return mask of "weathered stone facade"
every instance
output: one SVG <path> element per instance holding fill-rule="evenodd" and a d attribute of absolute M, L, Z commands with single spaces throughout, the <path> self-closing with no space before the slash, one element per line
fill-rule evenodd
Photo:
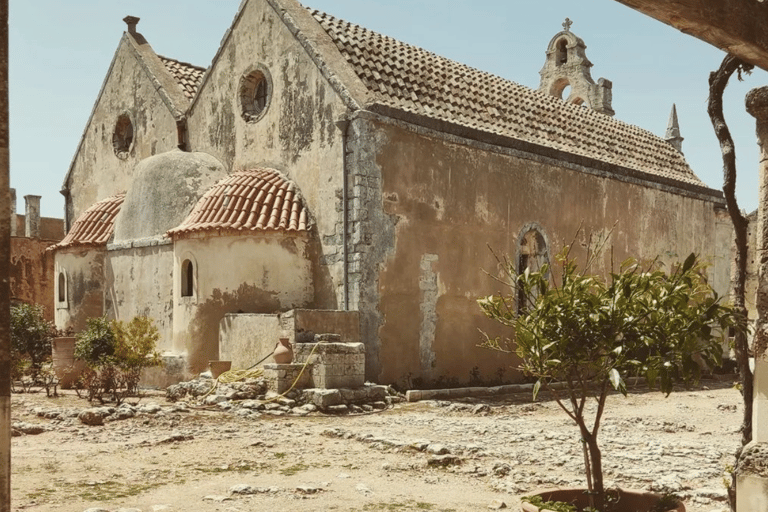
<path fill-rule="evenodd" d="M 488 246 L 521 268 L 551 258 L 582 227 L 575 252 L 580 257 L 591 240 L 610 237 L 595 271 L 606 272 L 625 257 L 654 258 L 669 264 L 697 251 L 710 263 L 711 281 L 720 293 L 728 291 L 730 228 L 720 192 L 707 188 L 693 173 L 677 147 L 648 132 L 610 117 L 610 82 L 592 82 L 582 40 L 566 29 L 551 40 L 546 59 L 567 55 L 548 75 L 548 93 L 561 93 L 565 77 L 573 92 L 569 103 L 300 6 L 295 0 L 247 0 L 242 4 L 210 67 L 188 95 L 190 81 L 167 84 L 180 74 L 190 78 L 200 68 L 156 58 L 133 24 L 123 38 L 65 183 L 69 195 L 68 226 L 78 226 L 93 202 L 127 191 L 125 203 L 114 221 L 114 237 L 90 248 L 82 239 L 65 242 L 57 253 L 72 274 L 94 268 L 89 261 L 63 261 L 79 251 L 103 258 L 102 282 L 89 288 L 103 297 L 103 312 L 120 319 L 147 313 L 162 327 L 164 351 L 185 357 L 192 372 L 224 354 L 247 368 L 249 359 L 231 350 L 264 351 L 277 340 L 250 342 L 238 325 L 253 322 L 272 337 L 286 317 L 311 319 L 312 311 L 329 310 L 302 324 L 302 332 L 334 332 L 321 327 L 335 325 L 365 346 L 365 379 L 410 387 L 449 382 L 519 380 L 508 355 L 478 349 L 479 329 L 494 337 L 509 334 L 481 315 L 475 298 L 499 291 L 499 285 L 485 273 L 498 274 L 498 263 Z M 168 162 L 203 154 L 214 163 L 191 178 Z M 120 123 L 125 111 L 133 124 L 133 136 L 125 152 L 118 150 L 128 131 Z M 153 161 L 160 180 L 146 181 L 147 167 Z M 70 301 L 71 317 L 86 305 Z M 352 329 L 344 310 L 356 311 Z M 296 342 L 303 335 L 294 327 L 289 336 Z M 175 197 L 172 208 L 157 207 Z"/>
<path fill-rule="evenodd" d="M 62 219 L 40 217 L 40 196 L 25 196 L 25 215 L 16 214 L 16 205 L 15 190 L 11 189 L 11 212 L 10 267 L 10 294 L 12 303 L 37 304 L 43 306 L 46 320 L 53 321 L 55 304 L 54 299 L 54 257 L 46 249 L 64 237 L 64 225 Z"/>

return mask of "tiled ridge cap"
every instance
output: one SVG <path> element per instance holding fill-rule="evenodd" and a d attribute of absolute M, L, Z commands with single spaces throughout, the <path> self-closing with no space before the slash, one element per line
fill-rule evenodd
<path fill-rule="evenodd" d="M 237 232 L 241 233 L 274 231 L 279 232 L 307 232 L 310 227 L 307 210 L 297 186 L 276 170 L 263 168 L 236 171 L 220 181 L 208 190 L 198 202 L 183 223 L 167 232 L 168 236 L 174 237 L 197 232 Z"/>
<path fill-rule="evenodd" d="M 479 70 L 318 11 L 310 9 L 311 14 L 332 39 L 339 51 L 381 106 L 395 112 L 399 111 L 440 122 L 446 122 L 487 133 L 511 138 L 689 184 L 707 187 L 693 172 L 682 155 L 664 140 L 648 131 L 587 108 L 566 103 L 558 98 L 544 94 L 495 75 Z"/>
<path fill-rule="evenodd" d="M 206 68 L 160 55 L 157 55 L 178 84 L 187 99 L 192 100 L 197 92 L 202 81 L 203 76 L 206 72 Z"/>
<path fill-rule="evenodd" d="M 58 243 L 46 249 L 53 250 L 78 246 L 105 246 L 114 231 L 114 222 L 127 194 L 123 192 L 94 203 L 79 216 L 66 236 Z"/>

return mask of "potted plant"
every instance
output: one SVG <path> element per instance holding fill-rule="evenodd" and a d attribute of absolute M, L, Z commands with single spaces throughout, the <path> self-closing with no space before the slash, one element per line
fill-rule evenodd
<path fill-rule="evenodd" d="M 598 436 L 609 393 L 614 390 L 626 395 L 628 377 L 642 376 L 650 387 L 657 387 L 668 396 L 676 383 L 693 384 L 699 379 L 701 369 L 696 359 L 719 365 L 722 352 L 721 338 L 734 323 L 733 309 L 720 304 L 717 295 L 707 283 L 701 265 L 693 254 L 669 273 L 663 271 L 657 260 L 644 266 L 629 259 L 605 278 L 587 273 L 596 257 L 588 254 L 584 270 L 579 271 L 567 245 L 557 258 L 558 274 L 550 273 L 550 264 L 544 264 L 539 271 L 518 273 L 510 264 L 503 265 L 513 292 L 508 295 L 500 294 L 477 300 L 486 315 L 514 329 L 513 337 L 505 340 L 485 337 L 484 346 L 518 354 L 522 371 L 536 379 L 533 394 L 535 399 L 541 389 L 548 390 L 558 405 L 578 427 L 582 441 L 587 489 L 579 492 L 586 495 L 589 508 L 579 505 L 585 510 L 608 511 L 614 505 L 604 486 L 602 459 Z M 623 503 L 613 510 L 626 510 Z M 662 510 L 676 510 L 671 506 Z"/>

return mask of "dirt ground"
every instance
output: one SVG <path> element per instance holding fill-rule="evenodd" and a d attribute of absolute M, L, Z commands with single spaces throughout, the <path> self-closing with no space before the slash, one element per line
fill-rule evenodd
<path fill-rule="evenodd" d="M 519 495 L 541 486 L 581 484 L 581 448 L 575 428 L 553 402 L 545 399 L 533 404 L 527 394 L 497 398 L 397 404 L 383 411 L 357 415 L 333 416 L 313 414 L 304 417 L 264 415 L 247 419 L 228 412 L 170 404 L 161 393 L 151 393 L 137 404 L 151 407 L 131 418 L 98 426 L 84 426 L 75 415 L 89 404 L 68 391 L 58 398 L 46 398 L 44 393 L 12 395 L 13 421 L 45 428 L 45 432 L 12 438 L 13 510 L 79 512 L 91 509 L 128 512 L 195 511 L 471 511 L 503 506 L 519 511 Z M 726 511 L 723 477 L 737 445 L 741 411 L 740 396 L 731 385 L 711 381 L 694 390 L 676 392 L 666 399 L 658 392 L 635 391 L 627 398 L 611 396 L 601 433 L 606 479 L 610 485 L 674 491 L 685 497 L 688 512 Z"/>

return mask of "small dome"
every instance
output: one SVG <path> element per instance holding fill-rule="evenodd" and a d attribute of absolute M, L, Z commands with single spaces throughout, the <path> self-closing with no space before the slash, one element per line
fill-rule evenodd
<path fill-rule="evenodd" d="M 115 222 L 115 233 L 114 242 L 147 238 L 163 235 L 170 229 L 180 224 L 207 189 L 227 175 L 223 165 L 212 156 L 205 153 L 188 153 L 177 149 L 142 160 L 136 167 L 133 182 L 127 193 L 123 206 Z"/>
<path fill-rule="evenodd" d="M 235 172 L 212 187 L 199 201 L 192 212 L 182 224 L 168 232 L 169 236 L 175 237 L 189 233 L 207 231 L 213 231 L 223 234 L 244 234 L 250 232 L 279 231 L 290 232 L 306 232 L 309 228 L 308 213 L 297 186 L 277 171 L 272 169 L 258 168 Z"/>

